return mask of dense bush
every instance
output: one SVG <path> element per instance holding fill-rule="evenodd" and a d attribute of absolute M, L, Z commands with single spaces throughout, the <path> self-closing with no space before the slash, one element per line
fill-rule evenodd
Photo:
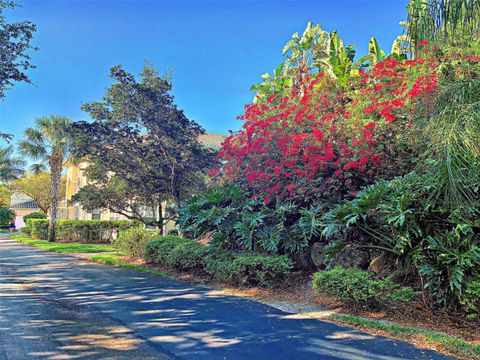
<path fill-rule="evenodd" d="M 465 293 L 462 299 L 462 303 L 467 313 L 469 318 L 478 318 L 480 311 L 480 279 L 475 281 L 470 281 L 466 283 L 465 289 Z"/>
<path fill-rule="evenodd" d="M 132 227 L 126 230 L 121 230 L 117 238 L 113 241 L 113 245 L 122 252 L 131 256 L 138 257 L 144 257 L 145 253 L 145 247 L 146 243 L 154 238 L 159 236 L 159 231 L 153 231 L 141 228 L 142 227 Z"/>
<path fill-rule="evenodd" d="M 203 271 L 205 263 L 205 259 L 208 253 L 208 249 L 200 244 L 188 239 L 169 235 L 167 236 L 159 237 L 148 242 L 145 246 L 145 259 L 156 264 L 182 271 Z"/>
<path fill-rule="evenodd" d="M 432 197 L 442 189 L 444 180 L 443 176 L 433 176 L 431 171 L 422 174 L 414 173 L 388 181 L 380 181 L 359 192 L 355 198 L 338 206 L 324 216 L 323 221 L 326 225 L 326 234 L 334 238 L 348 239 L 350 232 L 356 229 L 364 233 L 363 246 L 379 249 L 390 254 L 401 268 L 415 267 L 425 280 L 425 287 L 433 299 L 443 306 L 458 307 L 463 300 L 467 279 L 478 275 L 480 263 L 480 244 L 478 218 L 480 211 L 480 198 L 473 197 L 470 201 L 462 206 L 446 205 L 444 196 Z M 473 183 L 478 182 L 478 175 L 472 163 L 470 177 Z M 441 165 L 435 162 L 432 167 Z"/>
<path fill-rule="evenodd" d="M 210 255 L 207 259 L 205 271 L 218 280 L 227 283 L 245 285 L 252 285 L 273 286 L 280 283 L 286 279 L 292 268 L 292 262 L 285 256 L 263 255 L 260 254 L 219 252 Z"/>
<path fill-rule="evenodd" d="M 25 221 L 25 225 L 22 229 L 22 232 L 27 234 L 31 236 L 31 232 L 30 223 L 28 220 L 33 219 L 47 219 L 47 215 L 45 213 L 39 212 L 33 212 L 29 214 L 28 214 L 23 217 L 24 223 Z"/>
<path fill-rule="evenodd" d="M 57 220 L 56 227 L 57 237 L 60 241 L 82 243 L 109 243 L 113 241 L 120 231 L 139 225 L 137 222 L 132 222 L 124 220 Z M 31 236 L 35 239 L 48 239 L 48 233 L 49 221 L 42 219 L 32 219 L 28 220 L 31 231 Z"/>
<path fill-rule="evenodd" d="M 25 221 L 29 219 L 47 219 L 47 215 L 45 213 L 41 212 L 33 212 L 28 214 L 24 216 L 23 215 L 23 220 Z"/>
<path fill-rule="evenodd" d="M 14 217 L 15 215 L 14 211 L 10 209 L 6 206 L 0 206 L 0 227 L 4 227 L 8 228 L 8 226 L 10 222 Z"/>
<path fill-rule="evenodd" d="M 398 288 L 389 278 L 385 279 L 374 279 L 370 273 L 368 272 L 353 268 L 346 269 L 337 267 L 331 270 L 314 273 L 313 284 L 314 289 L 321 293 L 325 293 L 336 297 L 344 301 L 354 304 L 368 306 L 373 306 L 389 299 L 396 301 L 408 302 L 417 295 L 411 288 L 405 287 Z"/>
<path fill-rule="evenodd" d="M 204 246 L 194 241 L 174 236 L 164 236 L 149 241 L 145 247 L 145 258 L 152 263 L 182 271 L 195 271 L 205 273 L 220 281 L 233 284 L 252 285 L 273 286 L 287 277 L 292 267 L 291 261 L 285 256 L 264 255 L 248 253 L 238 253 L 215 250 L 210 250 Z"/>

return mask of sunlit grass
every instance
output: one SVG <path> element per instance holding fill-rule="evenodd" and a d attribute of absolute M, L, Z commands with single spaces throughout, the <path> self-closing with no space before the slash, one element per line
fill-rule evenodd
<path fill-rule="evenodd" d="M 89 260 L 99 263 L 116 266 L 124 268 L 141 272 L 148 273 L 163 277 L 169 277 L 165 272 L 158 271 L 144 267 L 131 264 L 121 261 L 121 257 L 125 257 L 125 255 L 120 253 L 114 253 L 112 254 L 103 254 L 95 255 L 89 258 Z"/>
<path fill-rule="evenodd" d="M 385 331 L 394 335 L 399 335 L 403 337 L 418 337 L 426 343 L 431 344 L 436 346 L 440 346 L 446 350 L 467 358 L 474 359 L 480 359 L 480 345 L 474 345 L 462 339 L 451 337 L 441 333 L 418 328 L 383 322 L 383 321 L 368 319 L 356 316 L 339 314 L 332 314 L 330 317 L 345 324 L 356 326 L 363 328 Z"/>
<path fill-rule="evenodd" d="M 71 243 L 49 242 L 45 240 L 37 240 L 31 239 L 28 235 L 24 234 L 12 234 L 11 237 L 15 240 L 38 248 L 49 251 L 60 253 L 87 253 L 110 252 L 114 252 L 115 248 L 111 245 L 107 244 L 89 244 Z"/>

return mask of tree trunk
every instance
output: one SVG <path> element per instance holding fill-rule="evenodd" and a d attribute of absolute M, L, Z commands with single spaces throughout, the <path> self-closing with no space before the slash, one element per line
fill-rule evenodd
<path fill-rule="evenodd" d="M 59 196 L 60 192 L 59 189 L 60 185 L 61 175 L 63 164 L 63 155 L 55 152 L 50 157 L 51 184 L 52 188 L 51 209 L 48 240 L 53 243 L 56 239 L 56 221 L 58 208 Z"/>
<path fill-rule="evenodd" d="M 163 236 L 164 234 L 165 236 L 163 229 L 164 222 L 162 205 L 161 202 L 158 207 L 158 221 L 156 218 L 156 225 L 159 230 L 159 234 Z"/>

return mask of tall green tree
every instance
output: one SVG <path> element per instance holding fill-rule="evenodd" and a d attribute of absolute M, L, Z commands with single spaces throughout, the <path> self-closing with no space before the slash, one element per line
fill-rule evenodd
<path fill-rule="evenodd" d="M 37 172 L 48 167 L 50 171 L 51 181 L 51 202 L 49 232 L 49 241 L 55 241 L 56 237 L 55 229 L 58 206 L 61 194 L 60 187 L 63 165 L 68 155 L 68 139 L 69 141 L 68 133 L 71 122 L 68 118 L 62 116 L 53 115 L 46 117 L 41 117 L 36 119 L 34 128 L 26 128 L 23 138 L 19 145 L 21 153 L 32 158 L 39 163 L 32 165 L 32 171 Z"/>
<path fill-rule="evenodd" d="M 36 67 L 30 63 L 30 59 L 29 50 L 36 50 L 36 47 L 32 46 L 31 41 L 36 30 L 36 25 L 29 21 L 9 23 L 4 14 L 4 9 L 11 9 L 20 6 L 9 0 L 0 0 L 0 99 L 5 98 L 5 91 L 14 85 L 15 82 L 19 82 L 32 83 L 27 74 L 28 70 Z"/>
<path fill-rule="evenodd" d="M 197 138 L 205 132 L 197 122 L 188 119 L 176 105 L 170 92 L 172 85 L 170 79 L 162 76 L 151 66 L 146 66 L 140 75 L 141 79 L 137 81 L 136 77 L 117 66 L 111 69 L 111 76 L 115 83 L 109 88 L 101 101 L 85 103 L 82 107 L 94 121 L 90 122 L 76 122 L 72 128 L 73 152 L 78 158 L 87 158 L 90 165 L 87 170 L 89 185 L 82 188 L 72 201 L 77 201 L 87 210 L 105 208 L 133 219 L 162 228 L 164 221 L 161 204 L 165 202 L 173 203 L 177 209 L 182 199 L 204 187 L 205 172 L 210 166 L 214 166 L 215 153 L 200 144 Z M 144 209 L 148 209 L 147 216 Z"/>
<path fill-rule="evenodd" d="M 52 179 L 50 174 L 44 171 L 40 171 L 36 173 L 27 173 L 18 179 L 12 182 L 10 188 L 14 190 L 15 192 L 27 195 L 34 200 L 42 212 L 46 214 L 51 210 L 51 200 L 53 196 L 52 187 Z M 66 179 L 64 175 L 61 179 L 59 189 L 59 198 L 62 199 L 65 197 L 66 187 Z"/>

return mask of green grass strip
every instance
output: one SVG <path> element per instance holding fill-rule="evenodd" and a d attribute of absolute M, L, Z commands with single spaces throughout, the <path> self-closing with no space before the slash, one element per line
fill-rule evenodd
<path fill-rule="evenodd" d="M 24 234 L 11 234 L 12 239 L 41 249 L 58 253 L 89 253 L 108 252 L 112 252 L 116 250 L 112 245 L 106 244 L 87 244 L 71 243 L 49 242 L 45 240 L 39 240 L 31 239 L 28 235 Z"/>
<path fill-rule="evenodd" d="M 441 333 L 417 328 L 413 327 L 403 326 L 397 324 L 389 323 L 378 320 L 373 320 L 350 315 L 338 314 L 332 314 L 329 318 L 351 325 L 374 329 L 388 332 L 399 335 L 419 335 L 423 337 L 425 341 L 436 345 L 441 345 L 444 349 L 465 357 L 473 359 L 480 359 L 480 345 L 474 345 L 462 339 L 451 337 Z"/>
<path fill-rule="evenodd" d="M 163 277 L 171 277 L 163 272 L 155 270 L 140 266 L 134 265 L 118 260 L 126 255 L 119 253 L 115 253 L 113 254 L 103 254 L 95 255 L 89 258 L 91 261 L 108 265 L 111 265 L 128 269 L 151 274 Z"/>

